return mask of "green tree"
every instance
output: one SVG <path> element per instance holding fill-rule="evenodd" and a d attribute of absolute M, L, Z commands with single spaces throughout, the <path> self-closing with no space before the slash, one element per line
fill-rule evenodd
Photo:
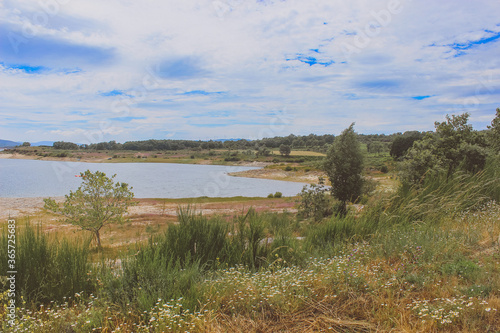
<path fill-rule="evenodd" d="M 439 173 L 442 169 L 442 162 L 434 152 L 434 147 L 435 139 L 432 134 L 428 134 L 421 140 L 414 142 L 413 147 L 409 149 L 405 156 L 405 160 L 400 164 L 401 173 L 400 175 L 403 182 L 409 184 L 418 184 L 423 181 L 423 180 L 426 175 Z"/>
<path fill-rule="evenodd" d="M 490 145 L 496 152 L 500 152 L 500 108 L 496 108 L 496 117 L 492 120 L 491 125 L 492 126 L 488 126 L 489 131 L 488 134 L 489 141 Z"/>
<path fill-rule="evenodd" d="M 314 221 L 319 221 L 325 217 L 333 214 L 332 208 L 333 204 L 331 196 L 327 194 L 328 190 L 324 185 L 309 184 L 309 188 L 306 184 L 299 195 L 300 199 L 298 202 L 298 216 L 304 218 L 313 218 Z"/>
<path fill-rule="evenodd" d="M 362 193 L 363 184 L 364 180 L 362 176 L 363 166 L 363 156 L 360 149 L 360 145 L 358 140 L 357 135 L 354 131 L 354 122 L 348 128 L 344 130 L 340 136 L 336 137 L 327 154 L 324 168 L 331 182 L 333 196 L 337 198 L 341 203 L 339 207 L 339 213 L 345 215 L 347 211 L 346 205 L 348 201 L 355 201 Z"/>
<path fill-rule="evenodd" d="M 134 195 L 127 184 L 113 181 L 115 174 L 110 179 L 103 172 L 97 171 L 94 173 L 88 170 L 81 174 L 83 181 L 82 185 L 74 192 L 70 191 L 69 195 L 65 195 L 65 201 L 61 208 L 52 198 L 44 199 L 45 204 L 44 208 L 64 217 L 66 222 L 73 224 L 93 233 L 96 239 L 98 248 L 101 248 L 100 231 L 103 226 L 114 223 L 119 223 L 123 221 L 123 215 L 127 212 L 127 208 L 135 203 L 133 200 Z"/>
<path fill-rule="evenodd" d="M 30 142 L 23 142 L 22 146 L 25 147 L 30 147 L 31 146 Z"/>
<path fill-rule="evenodd" d="M 291 149 L 289 145 L 281 144 L 279 148 L 280 154 L 284 156 L 289 156 L 291 152 Z"/>
<path fill-rule="evenodd" d="M 53 148 L 56 149 L 60 149 L 75 150 L 79 148 L 80 147 L 76 144 L 71 142 L 58 141 L 53 143 Z"/>
<path fill-rule="evenodd" d="M 404 156 L 407 152 L 413 145 L 414 142 L 422 138 L 422 134 L 417 131 L 409 131 L 411 132 L 406 132 L 402 135 L 396 136 L 393 140 L 391 144 L 390 155 L 396 160 Z"/>
<path fill-rule="evenodd" d="M 450 176 L 463 159 L 463 149 L 465 145 L 474 144 L 475 142 L 475 133 L 473 130 L 472 125 L 468 124 L 469 113 L 465 113 L 457 116 L 446 116 L 446 122 L 435 122 L 435 125 L 437 137 L 434 147 L 434 152 L 442 161 L 447 170 L 447 175 Z"/>
<path fill-rule="evenodd" d="M 265 147 L 266 146 L 262 146 L 258 148 L 256 154 L 258 156 L 269 156 L 271 154 L 270 150 Z"/>
<path fill-rule="evenodd" d="M 434 134 L 428 133 L 422 140 L 416 141 L 406 155 L 405 160 L 402 164 L 402 171 L 401 176 L 403 181 L 412 184 L 417 184 L 423 181 L 426 176 L 444 172 L 449 177 L 458 169 L 471 173 L 475 173 L 483 169 L 486 163 L 487 156 L 486 143 L 483 135 L 473 129 L 468 122 L 469 114 L 465 113 L 457 116 L 453 115 L 452 116 L 446 115 L 446 122 L 435 122 L 435 126 L 436 130 Z"/>

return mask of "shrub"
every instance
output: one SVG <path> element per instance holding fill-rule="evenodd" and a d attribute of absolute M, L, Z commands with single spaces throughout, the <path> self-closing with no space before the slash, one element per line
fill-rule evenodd
<path fill-rule="evenodd" d="M 278 191 L 279 192 L 275 192 L 274 197 L 275 198 L 281 198 L 282 197 L 282 193 Z"/>
<path fill-rule="evenodd" d="M 320 185 L 310 184 L 309 188 L 305 185 L 302 190 L 299 194 L 300 199 L 299 200 L 298 216 L 302 218 L 312 218 L 316 221 L 318 221 L 325 217 L 333 214 L 333 201 L 331 197 L 326 193 L 327 189 L 324 185 Z"/>

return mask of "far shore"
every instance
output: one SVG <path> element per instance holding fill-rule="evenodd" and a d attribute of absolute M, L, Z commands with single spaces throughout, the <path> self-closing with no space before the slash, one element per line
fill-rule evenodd
<path fill-rule="evenodd" d="M 132 160 L 128 159 L 124 160 L 107 157 L 84 156 L 80 158 L 70 157 L 44 157 L 14 153 L 9 153 L 0 151 L 0 159 L 15 159 L 34 160 L 47 161 L 70 162 L 97 163 L 179 163 L 179 160 L 171 159 L 172 160 L 160 159 L 156 160 L 154 159 L 134 159 Z M 230 162 L 224 163 L 224 165 L 239 166 L 262 167 L 273 164 L 273 163 L 255 161 L 251 162 Z M 196 160 L 191 161 L 188 159 L 182 160 L 182 164 L 218 165 L 209 160 L 200 161 Z"/>
<path fill-rule="evenodd" d="M 266 166 L 273 165 L 273 163 L 267 162 L 254 161 L 252 162 L 230 162 L 224 165 L 248 167 L 260 167 L 260 169 L 229 173 L 230 176 L 241 177 L 266 179 L 286 181 L 297 182 L 308 184 L 318 184 L 320 177 L 327 178 L 323 172 L 315 171 L 303 172 L 305 171 L 286 171 L 282 169 L 275 169 L 265 168 Z M 70 157 L 43 157 L 13 153 L 0 153 L 0 159 L 13 159 L 36 160 L 47 161 L 70 162 L 99 163 L 178 163 L 178 161 L 172 160 L 139 159 L 131 161 L 129 160 L 123 161 L 116 159 L 89 157 L 83 157 L 79 159 Z M 194 161 L 184 160 L 182 164 L 215 165 L 210 161 Z"/>

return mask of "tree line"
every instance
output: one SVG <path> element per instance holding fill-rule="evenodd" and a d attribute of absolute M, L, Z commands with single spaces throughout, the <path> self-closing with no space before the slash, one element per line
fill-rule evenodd
<path fill-rule="evenodd" d="M 291 134 L 287 136 L 267 138 L 252 140 L 243 139 L 231 140 L 211 140 L 205 141 L 197 140 L 175 140 L 171 139 L 159 140 L 154 139 L 137 141 L 128 141 L 124 143 L 118 143 L 113 141 L 79 145 L 75 143 L 62 141 L 54 142 L 53 148 L 64 150 L 108 150 L 157 151 L 174 151 L 188 149 L 200 150 L 221 149 L 237 149 L 244 150 L 253 149 L 257 150 L 274 149 L 279 149 L 282 147 L 293 149 L 308 149 L 317 151 L 326 152 L 336 137 L 331 134 L 318 135 L 312 134 L 302 136 Z M 407 136 L 409 132 L 397 133 L 388 135 L 382 134 L 358 134 L 360 142 L 366 144 L 369 152 L 378 153 L 390 150 L 393 142 L 395 138 Z"/>

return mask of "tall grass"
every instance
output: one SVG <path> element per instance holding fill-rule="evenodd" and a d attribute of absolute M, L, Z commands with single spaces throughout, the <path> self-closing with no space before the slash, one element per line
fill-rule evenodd
<path fill-rule="evenodd" d="M 325 222 L 315 225 L 311 225 L 306 235 L 306 249 L 319 249 L 332 248 L 343 243 L 369 239 L 380 233 L 386 233 L 394 228 L 410 228 L 421 224 L 438 226 L 446 219 L 457 216 L 466 211 L 477 210 L 490 201 L 500 201 L 500 164 L 495 164 L 499 159 L 491 159 L 484 170 L 475 174 L 464 173 L 458 172 L 450 177 L 442 174 L 426 178 L 424 183 L 417 186 L 401 185 L 395 194 L 383 195 L 369 202 L 360 213 L 352 212 L 345 217 L 333 216 Z"/>
<path fill-rule="evenodd" d="M 170 226 L 163 234 L 151 237 L 147 244 L 138 244 L 134 255 L 122 261 L 123 271 L 119 278 L 108 275 L 106 284 L 113 286 L 104 290 L 115 302 L 123 305 L 132 304 L 143 311 L 153 307 L 158 299 L 176 299 L 182 296 L 185 306 L 195 310 L 199 305 L 199 295 L 195 287 L 207 271 L 243 265 L 254 271 L 278 261 L 282 264 L 298 263 L 303 256 L 299 250 L 299 242 L 291 235 L 297 226 L 292 216 L 264 213 L 260 214 L 251 209 L 245 214 L 235 217 L 229 223 L 218 217 L 209 218 L 200 214 L 195 214 L 193 209 L 186 207 L 178 210 L 179 224 Z"/>
<path fill-rule="evenodd" d="M 65 239 L 61 239 L 56 235 L 51 236 L 42 232 L 40 226 L 33 226 L 28 220 L 24 226 L 16 226 L 16 256 L 15 260 L 16 280 L 16 295 L 19 299 L 22 295 L 25 301 L 34 305 L 51 302 L 62 302 L 65 297 L 71 297 L 81 291 L 90 293 L 95 289 L 88 275 L 91 268 L 88 260 L 89 256 L 89 241 L 79 241 L 71 243 Z M 7 258 L 8 233 L 4 229 L 0 238 L 0 258 Z M 4 272 L 9 271 L 6 260 L 1 260 L 0 269 Z"/>
<path fill-rule="evenodd" d="M 458 172 L 449 176 L 443 173 L 427 177 L 422 185 L 412 186 L 403 183 L 396 195 L 390 200 L 386 212 L 390 219 L 397 223 L 409 223 L 423 220 L 436 222 L 445 216 L 459 214 L 464 211 L 478 209 L 490 200 L 500 201 L 500 158 L 490 158 L 484 170 L 474 174 Z"/>

